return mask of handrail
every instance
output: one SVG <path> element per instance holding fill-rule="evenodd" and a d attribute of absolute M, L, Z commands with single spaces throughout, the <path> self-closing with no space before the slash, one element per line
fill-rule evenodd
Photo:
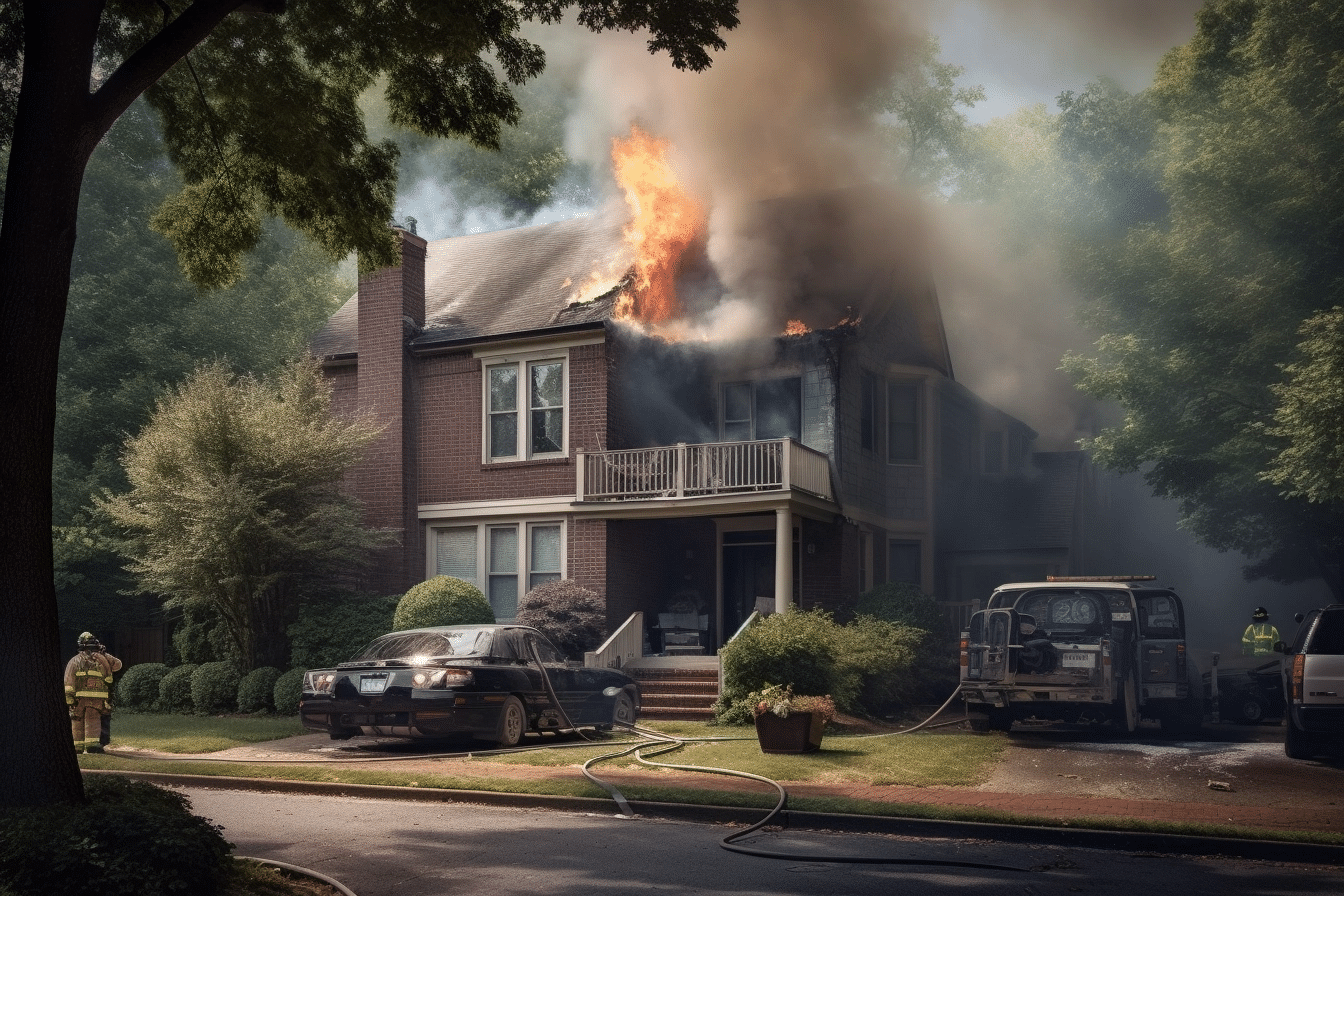
<path fill-rule="evenodd" d="M 720 647 L 718 655 L 719 666 L 718 679 L 719 690 L 722 694 L 723 669 L 722 662 L 722 650 L 740 636 L 757 621 L 765 616 L 757 609 L 753 609 L 752 611 L 727 642 Z"/>
<path fill-rule="evenodd" d="M 643 611 L 635 611 L 625 621 L 596 651 L 584 653 L 584 666 L 590 668 L 620 668 L 631 660 L 641 657 L 643 653 L 644 615 Z"/>
<path fill-rule="evenodd" d="M 802 490 L 833 501 L 829 457 L 789 438 L 778 439 L 703 443 L 577 453 L 576 493 L 579 501 L 600 501 L 697 497 L 729 493 Z"/>

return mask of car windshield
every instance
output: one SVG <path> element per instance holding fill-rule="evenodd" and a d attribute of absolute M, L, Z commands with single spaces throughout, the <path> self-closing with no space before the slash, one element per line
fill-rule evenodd
<path fill-rule="evenodd" d="M 420 664 L 436 658 L 457 657 L 481 657 L 489 654 L 494 630 L 474 628 L 459 630 L 438 630 L 384 635 L 374 640 L 352 660 L 357 661 L 398 661 L 410 664 Z"/>

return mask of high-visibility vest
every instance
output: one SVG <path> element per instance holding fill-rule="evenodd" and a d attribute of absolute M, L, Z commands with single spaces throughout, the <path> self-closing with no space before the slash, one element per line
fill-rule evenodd
<path fill-rule="evenodd" d="M 1257 623 L 1253 622 L 1245 631 L 1242 639 L 1243 653 L 1256 654 L 1274 654 L 1274 644 L 1279 641 L 1280 637 L 1276 628 L 1268 623 Z"/>
<path fill-rule="evenodd" d="M 111 672 L 105 672 L 100 661 L 90 656 L 73 673 L 76 680 L 75 697 L 109 698 L 113 676 Z"/>

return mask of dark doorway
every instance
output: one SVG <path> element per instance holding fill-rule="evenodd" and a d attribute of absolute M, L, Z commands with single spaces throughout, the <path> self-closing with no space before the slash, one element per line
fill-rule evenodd
<path fill-rule="evenodd" d="M 727 532 L 723 536 L 723 638 L 725 642 L 732 637 L 751 613 L 760 597 L 773 599 L 775 591 L 775 535 L 773 530 Z M 799 603 L 799 552 L 796 528 L 793 549 L 793 603 Z"/>

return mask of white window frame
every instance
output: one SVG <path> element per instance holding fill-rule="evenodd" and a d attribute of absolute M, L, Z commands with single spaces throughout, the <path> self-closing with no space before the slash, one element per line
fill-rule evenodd
<path fill-rule="evenodd" d="M 727 399 L 726 394 L 727 388 L 735 386 L 747 386 L 750 414 L 750 441 L 759 440 L 758 436 L 759 418 L 757 406 L 757 391 L 760 386 L 782 380 L 799 379 L 799 436 L 796 440 L 801 442 L 805 427 L 804 373 L 800 370 L 791 370 L 787 372 L 779 372 L 718 381 L 718 424 L 720 441 L 727 441 Z"/>
<path fill-rule="evenodd" d="M 487 464 L 534 462 L 568 458 L 571 417 L 570 364 L 568 349 L 552 350 L 482 356 L 482 398 L 481 405 L 482 427 L 482 463 Z M 563 380 L 562 415 L 563 422 L 561 451 L 533 453 L 532 418 L 530 400 L 531 368 L 537 364 L 560 363 Z M 491 451 L 490 369 L 510 365 L 517 367 L 514 415 L 518 417 L 517 438 L 519 450 L 510 456 L 492 456 Z"/>
<path fill-rule="evenodd" d="M 470 521 L 442 520 L 428 524 L 426 578 L 437 576 L 437 535 L 440 530 L 471 528 L 476 531 L 476 578 L 471 581 L 489 601 L 489 541 L 491 528 L 511 527 L 516 529 L 519 546 L 516 574 L 518 579 L 518 596 L 520 601 L 531 588 L 529 584 L 534 571 L 532 563 L 532 536 L 536 527 L 559 526 L 560 579 L 568 579 L 568 524 L 567 519 L 554 517 L 536 517 L 532 518 L 513 518 Z M 497 620 L 506 623 L 515 621 L 515 618 L 500 618 L 497 614 Z"/>

